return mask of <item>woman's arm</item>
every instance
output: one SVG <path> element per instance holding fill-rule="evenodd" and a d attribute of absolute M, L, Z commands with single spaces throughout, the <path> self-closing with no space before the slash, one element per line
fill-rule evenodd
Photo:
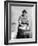
<path fill-rule="evenodd" d="M 18 23 L 21 24 L 21 15 L 18 20 Z"/>
<path fill-rule="evenodd" d="M 31 30 L 32 26 L 32 21 L 33 20 L 29 19 L 28 20 L 29 25 L 27 26 L 27 30 Z"/>

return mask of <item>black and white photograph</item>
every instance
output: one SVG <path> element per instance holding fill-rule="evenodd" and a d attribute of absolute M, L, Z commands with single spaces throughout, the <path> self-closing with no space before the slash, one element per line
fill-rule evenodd
<path fill-rule="evenodd" d="M 21 1 L 17 2 L 5 2 L 5 8 L 4 6 L 5 10 L 5 43 L 10 43 L 8 44 L 13 43 L 24 43 L 22 42 L 29 43 L 33 43 L 31 42 L 36 43 L 37 41 L 37 33 L 36 35 L 37 31 L 37 18 L 36 20 L 37 16 L 37 8 L 36 10 L 37 6 L 37 2 L 30 2 L 32 3 L 28 2 L 24 2 Z"/>

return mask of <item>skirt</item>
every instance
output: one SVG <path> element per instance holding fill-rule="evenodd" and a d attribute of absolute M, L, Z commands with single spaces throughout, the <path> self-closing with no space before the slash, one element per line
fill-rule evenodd
<path fill-rule="evenodd" d="M 16 38 L 29 38 L 29 34 L 25 34 L 25 36 L 23 30 L 18 28 L 18 32 Z"/>

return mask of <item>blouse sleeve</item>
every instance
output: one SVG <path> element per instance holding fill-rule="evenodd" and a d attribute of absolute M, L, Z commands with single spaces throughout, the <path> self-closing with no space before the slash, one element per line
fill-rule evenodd
<path fill-rule="evenodd" d="M 21 15 L 18 20 L 18 23 L 21 24 Z"/>

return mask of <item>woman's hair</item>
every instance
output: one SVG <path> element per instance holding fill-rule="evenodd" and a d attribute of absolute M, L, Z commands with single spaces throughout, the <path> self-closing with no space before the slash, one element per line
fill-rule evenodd
<path fill-rule="evenodd" d="M 28 13 L 26 12 L 28 11 L 24 10 L 21 12 L 23 13 L 22 16 L 24 16 L 24 13 Z"/>
<path fill-rule="evenodd" d="M 23 10 L 22 13 L 27 13 L 27 11 L 25 10 Z"/>

